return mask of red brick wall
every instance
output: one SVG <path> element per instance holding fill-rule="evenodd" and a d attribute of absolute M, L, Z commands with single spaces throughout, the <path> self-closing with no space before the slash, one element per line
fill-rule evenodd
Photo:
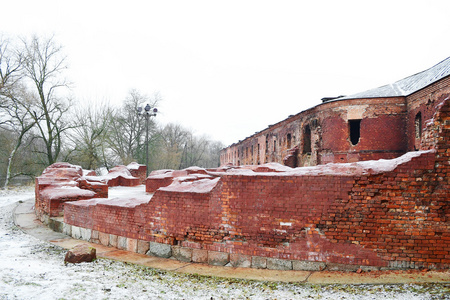
<path fill-rule="evenodd" d="M 158 189 L 161 187 L 165 187 L 169 185 L 173 182 L 173 177 L 171 176 L 165 176 L 167 177 L 162 176 L 157 178 L 153 177 L 146 180 L 146 192 L 149 193 L 153 193 Z"/>
<path fill-rule="evenodd" d="M 140 185 L 141 184 L 145 184 L 145 181 L 147 176 L 146 171 L 147 173 L 147 167 L 144 165 L 140 165 L 136 163 L 133 163 L 127 166 L 130 172 L 133 177 L 139 178 Z"/>
<path fill-rule="evenodd" d="M 70 203 L 65 205 L 65 222 L 70 224 L 126 237 L 206 250 L 275 258 L 396 268 L 450 268 L 450 100 L 444 100 L 427 128 L 424 143 L 431 149 L 427 152 L 414 152 L 396 160 L 400 164 L 394 169 L 379 173 L 374 170 L 380 162 L 372 162 L 362 169 L 355 165 L 339 165 L 318 167 L 309 170 L 322 175 L 260 173 L 241 175 L 223 174 L 215 187 L 208 193 L 185 192 L 162 189 L 156 191 L 151 201 L 137 206 L 91 205 L 87 202 Z M 331 172 L 325 168 L 335 169 Z"/>
<path fill-rule="evenodd" d="M 87 182 L 82 176 L 83 173 L 81 167 L 65 163 L 55 163 L 45 169 L 42 175 L 36 178 L 35 183 L 35 208 L 37 216 L 43 221 L 46 216 L 55 217 L 62 215 L 65 202 L 70 201 L 74 201 L 88 199 L 95 197 L 108 197 L 107 185 L 97 182 Z M 66 188 L 71 186 L 71 190 Z"/>
<path fill-rule="evenodd" d="M 103 205 L 91 206 L 89 210 L 80 205 L 66 205 L 65 220 L 70 224 L 122 236 L 208 250 L 276 258 L 391 267 L 403 266 L 407 262 L 407 267 L 447 267 L 450 263 L 449 242 L 450 238 L 448 192 L 441 194 L 434 200 L 428 198 L 433 189 L 429 184 L 433 177 L 435 153 L 426 153 L 393 171 L 379 175 L 357 176 L 282 176 L 264 175 L 246 176 L 224 175 L 212 193 L 204 194 L 173 192 L 158 190 L 149 203 L 133 208 Z"/>

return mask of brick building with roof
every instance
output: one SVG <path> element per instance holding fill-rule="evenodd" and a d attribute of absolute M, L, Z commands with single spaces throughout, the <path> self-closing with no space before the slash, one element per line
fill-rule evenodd
<path fill-rule="evenodd" d="M 323 98 L 321 104 L 292 116 L 223 149 L 220 156 L 221 165 L 255 165 L 273 162 L 281 163 L 290 167 L 309 166 L 329 163 L 361 161 L 379 159 L 391 159 L 410 151 L 419 150 L 421 146 L 422 132 L 426 121 L 432 118 L 438 104 L 443 101 L 442 95 L 450 93 L 450 57 L 431 68 L 393 83 L 349 96 L 342 96 L 334 98 Z"/>

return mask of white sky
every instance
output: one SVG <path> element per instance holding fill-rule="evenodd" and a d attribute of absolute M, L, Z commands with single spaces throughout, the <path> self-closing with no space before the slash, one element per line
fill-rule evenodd
<path fill-rule="evenodd" d="M 288 117 L 320 103 L 322 97 L 352 94 L 393 82 L 426 69 L 450 56 L 450 1 L 382 0 L 372 1 L 350 0 L 245 1 L 186 0 L 182 1 L 96 1 L 35 1 L 15 0 L 2 2 L 0 34 L 29 36 L 35 34 L 45 36 L 55 35 L 55 40 L 64 46 L 63 52 L 68 56 L 69 68 L 66 75 L 74 84 L 74 97 L 85 103 L 106 100 L 119 105 L 132 87 L 149 96 L 158 91 L 163 99 L 159 106 L 160 113 L 157 117 L 161 124 L 172 122 L 178 123 L 200 135 L 205 135 L 229 145 Z"/>

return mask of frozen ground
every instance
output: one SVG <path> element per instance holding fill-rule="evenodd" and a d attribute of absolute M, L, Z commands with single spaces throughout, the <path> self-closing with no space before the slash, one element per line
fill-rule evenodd
<path fill-rule="evenodd" d="M 34 197 L 33 188 L 8 191 L 0 190 L 0 299 L 209 299 L 368 299 L 450 299 L 450 285 L 437 284 L 419 285 L 361 285 L 330 285 L 326 286 L 233 280 L 179 274 L 156 270 L 108 260 L 99 259 L 93 263 L 74 264 L 64 265 L 64 250 L 31 237 L 14 226 L 12 216 L 13 210 L 20 201 L 24 201 Z"/>

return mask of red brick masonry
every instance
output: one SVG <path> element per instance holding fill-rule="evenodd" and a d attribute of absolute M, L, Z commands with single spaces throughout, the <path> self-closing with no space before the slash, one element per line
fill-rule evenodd
<path fill-rule="evenodd" d="M 108 198 L 108 186 L 115 186 L 119 185 L 126 186 L 136 186 L 140 184 L 140 177 L 145 177 L 146 167 L 138 164 L 130 164 L 130 169 L 139 177 L 133 177 L 130 172 L 127 166 L 120 166 L 113 168 L 106 176 L 96 176 L 94 171 L 83 172 L 82 167 L 62 162 L 53 164 L 45 169 L 41 176 L 36 178 L 35 191 L 35 203 L 36 213 L 41 220 L 47 217 L 56 217 L 62 215 L 64 204 L 69 201 L 75 201 L 94 198 Z"/>
<path fill-rule="evenodd" d="M 450 109 L 449 100 L 445 99 L 439 105 L 433 118 L 426 123 L 422 141 L 422 150 L 408 153 L 396 159 L 340 164 L 331 164 L 293 169 L 276 164 L 268 164 L 261 166 L 232 167 L 215 170 L 193 168 L 181 171 L 154 172 L 147 179 L 147 191 L 155 192 L 150 200 L 123 203 L 91 200 L 66 203 L 64 210 L 64 223 L 90 229 L 93 235 L 108 234 L 139 242 L 148 241 L 172 246 L 172 251 L 188 250 L 188 260 L 206 260 L 205 255 L 212 257 L 223 254 L 228 262 L 251 261 L 251 265 L 258 267 L 261 260 L 281 259 L 292 264 L 301 261 L 389 268 L 450 268 Z"/>

